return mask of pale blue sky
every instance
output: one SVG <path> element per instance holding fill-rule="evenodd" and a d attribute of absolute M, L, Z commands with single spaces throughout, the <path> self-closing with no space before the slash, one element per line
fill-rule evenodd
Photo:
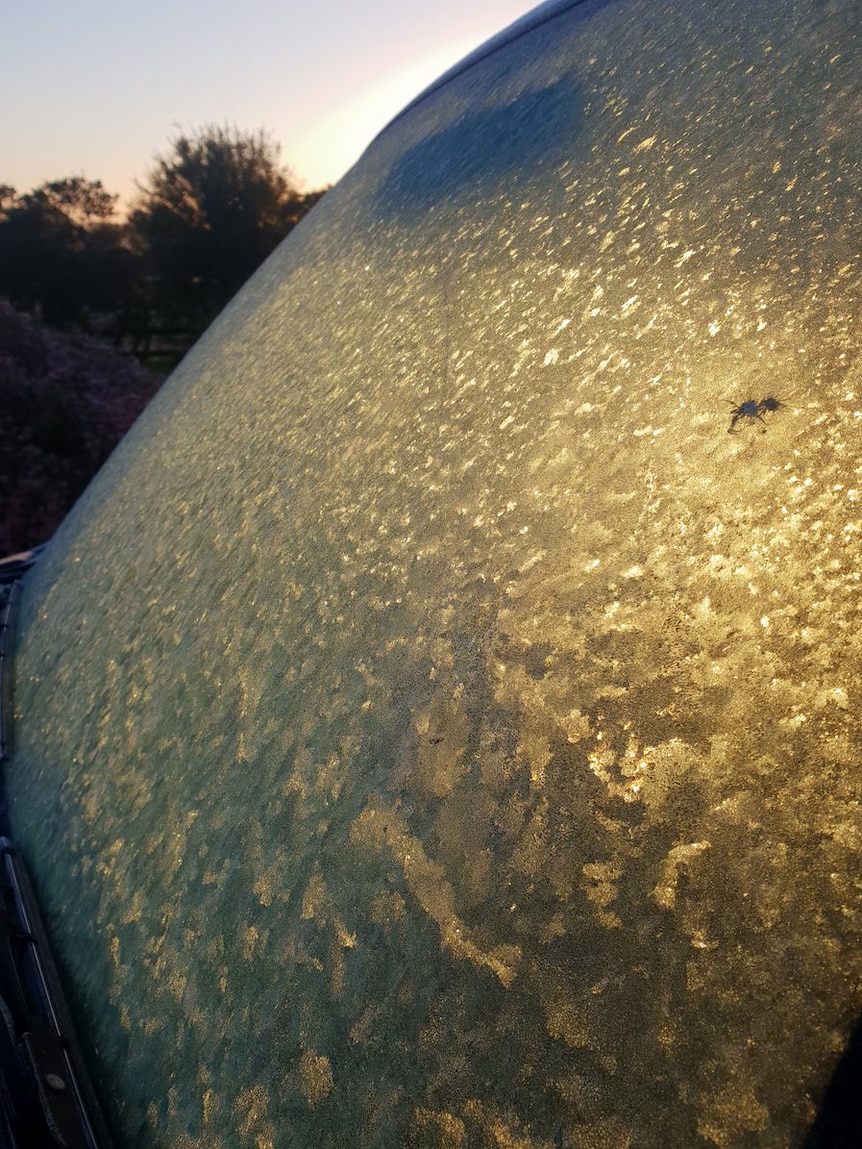
<path fill-rule="evenodd" d="M 231 123 L 243 129 L 267 128 L 282 145 L 282 156 L 308 190 L 339 178 L 379 129 L 427 84 L 473 48 L 531 9 L 538 0 L 229 0 L 0 0 L 0 180 L 24 192 L 44 181 L 75 174 L 102 180 L 108 189 L 129 196 L 178 127 L 191 130 L 207 123 Z"/>

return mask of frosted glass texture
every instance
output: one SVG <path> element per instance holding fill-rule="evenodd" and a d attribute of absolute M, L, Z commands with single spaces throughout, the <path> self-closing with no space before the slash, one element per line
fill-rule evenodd
<path fill-rule="evenodd" d="M 489 1149 L 777 1149 L 800 1144 L 862 1001 L 860 544 L 862 500 L 860 189 L 862 177 L 862 3 L 611 0 L 601 4 L 551 4 L 396 120 L 266 264 L 186 359 L 73 512 L 26 585 L 17 654 L 16 753 L 9 778 L 14 832 L 25 848 L 123 1146 Z"/>

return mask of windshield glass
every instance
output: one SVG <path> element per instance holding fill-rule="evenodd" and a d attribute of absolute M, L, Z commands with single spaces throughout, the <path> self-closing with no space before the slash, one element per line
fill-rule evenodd
<path fill-rule="evenodd" d="M 392 125 L 284 243 L 186 359 L 78 505 L 24 586 L 16 661 L 16 753 L 8 774 L 12 827 L 27 853 L 116 1125 L 126 1145 L 530 1147 L 786 1146 L 801 1141 L 861 1002 L 859 533 L 862 396 L 859 355 L 862 26 L 859 3 L 614 2 L 560 6 L 435 89 Z"/>

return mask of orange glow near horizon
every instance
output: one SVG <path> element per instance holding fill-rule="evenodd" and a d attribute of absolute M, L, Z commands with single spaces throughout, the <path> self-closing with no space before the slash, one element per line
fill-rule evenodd
<path fill-rule="evenodd" d="M 374 84 L 358 92 L 335 110 L 311 122 L 299 133 L 283 141 L 283 156 L 304 188 L 308 190 L 334 183 L 357 161 L 368 144 L 403 108 L 446 71 L 478 46 L 475 39 L 467 37 L 451 42 L 388 74 Z"/>

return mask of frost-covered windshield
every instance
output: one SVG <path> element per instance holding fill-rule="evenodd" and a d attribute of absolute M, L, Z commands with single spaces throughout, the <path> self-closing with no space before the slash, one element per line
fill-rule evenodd
<path fill-rule="evenodd" d="M 25 587 L 20 627 L 10 809 L 79 1001 L 113 1118 L 126 1145 L 629 1149 L 800 1145 L 861 1001 L 860 577 L 862 389 L 859 358 L 862 11 L 859 2 L 615 2 L 561 9 L 456 75 L 396 121 L 268 262 L 185 361 L 74 511 Z"/>

